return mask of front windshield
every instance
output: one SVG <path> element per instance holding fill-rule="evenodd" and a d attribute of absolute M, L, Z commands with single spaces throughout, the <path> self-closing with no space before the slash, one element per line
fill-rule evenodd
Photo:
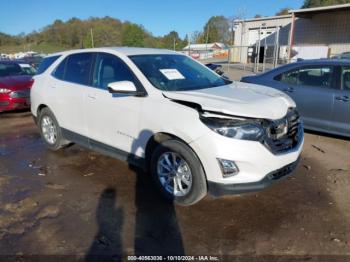
<path fill-rule="evenodd" d="M 19 75 L 23 74 L 21 67 L 17 64 L 7 63 L 0 63 L 0 77 L 4 77 L 11 76 Z"/>
<path fill-rule="evenodd" d="M 130 56 L 130 58 L 153 85 L 160 90 L 169 91 L 180 91 L 195 90 L 220 86 L 230 83 L 226 80 L 225 80 L 210 70 L 194 61 L 188 57 L 183 55 L 170 55 L 158 54 L 156 55 L 138 55 Z"/>

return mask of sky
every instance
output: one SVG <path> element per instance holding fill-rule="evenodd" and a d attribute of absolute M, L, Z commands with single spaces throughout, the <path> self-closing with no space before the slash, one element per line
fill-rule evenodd
<path fill-rule="evenodd" d="M 218 15 L 223 15 L 227 17 L 232 17 L 238 14 L 242 15 L 246 18 L 250 18 L 258 14 L 265 16 L 269 16 L 273 15 L 283 7 L 289 7 L 293 9 L 299 9 L 304 0 L 189 0 L 178 0 L 174 1 L 164 0 L 76 0 L 1 0 L 0 31 L 8 34 L 15 35 L 21 33 L 28 33 L 34 30 L 38 30 L 58 19 L 65 21 L 72 17 L 76 17 L 82 19 L 88 18 L 92 16 L 97 17 L 109 16 L 125 21 L 127 20 L 142 25 L 155 36 L 160 36 L 175 30 L 183 37 L 188 33 L 201 30 L 206 22 L 211 16 Z"/>

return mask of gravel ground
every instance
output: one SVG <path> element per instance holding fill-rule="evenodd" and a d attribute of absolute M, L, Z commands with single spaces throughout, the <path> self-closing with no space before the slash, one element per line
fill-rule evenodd
<path fill-rule="evenodd" d="M 317 261 L 350 261 L 350 140 L 318 134 L 306 134 L 305 144 L 300 165 L 292 176 L 261 192 L 218 198 L 207 197 L 194 206 L 180 207 L 164 202 L 152 187 L 147 175 L 123 162 L 98 154 L 75 145 L 58 152 L 50 152 L 45 148 L 29 112 L 0 113 L 0 255 L 77 255 L 83 259 L 87 254 L 104 255 L 117 261 L 121 255 L 171 254 L 202 255 L 216 255 L 225 260 L 237 259 L 233 255 L 241 255 L 241 260 L 248 261 L 253 257 L 257 258 L 286 259 L 286 258 Z"/>

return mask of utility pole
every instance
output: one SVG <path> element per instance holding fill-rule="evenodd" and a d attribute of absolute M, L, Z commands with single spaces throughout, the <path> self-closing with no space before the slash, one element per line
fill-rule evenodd
<path fill-rule="evenodd" d="M 191 47 L 190 34 L 189 32 L 188 37 L 188 55 L 190 56 Z"/>
<path fill-rule="evenodd" d="M 94 41 L 93 34 L 93 30 L 91 27 L 90 31 L 91 37 L 91 45 L 93 49 L 94 47 Z"/>
<path fill-rule="evenodd" d="M 209 36 L 210 24 L 208 23 L 207 31 L 206 34 L 207 32 L 206 37 L 206 59 L 208 59 L 208 42 Z"/>

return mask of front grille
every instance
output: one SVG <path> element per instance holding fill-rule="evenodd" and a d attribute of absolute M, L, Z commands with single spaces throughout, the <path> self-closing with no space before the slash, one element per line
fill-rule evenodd
<path fill-rule="evenodd" d="M 266 136 L 264 140 L 264 144 L 275 154 L 283 153 L 287 151 L 291 150 L 297 146 L 301 140 L 303 136 L 303 132 L 302 123 L 299 115 L 296 109 L 290 109 L 287 114 L 285 118 L 275 121 L 271 121 L 266 129 L 268 130 Z"/>
<path fill-rule="evenodd" d="M 10 93 L 10 97 L 13 98 L 28 98 L 30 95 L 30 89 L 26 89 L 28 90 L 15 91 Z"/>

